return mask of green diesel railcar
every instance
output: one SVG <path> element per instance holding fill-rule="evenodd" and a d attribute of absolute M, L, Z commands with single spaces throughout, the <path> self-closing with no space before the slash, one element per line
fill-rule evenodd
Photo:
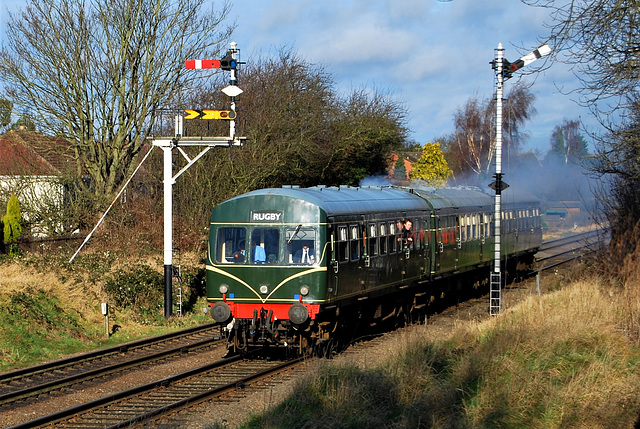
<path fill-rule="evenodd" d="M 285 187 L 253 191 L 222 203 L 212 212 L 207 263 L 207 292 L 213 319 L 222 325 L 234 349 L 267 344 L 305 349 L 331 337 L 331 333 L 345 323 L 358 318 L 373 322 L 403 313 L 408 314 L 426 304 L 436 294 L 435 281 L 455 277 L 458 287 L 463 279 L 476 284 L 487 278 L 493 255 L 492 223 L 493 197 L 474 189 L 417 189 L 390 187 Z M 538 203 L 531 199 L 517 199 L 503 196 L 503 216 L 509 223 L 508 234 L 503 237 L 505 261 L 530 261 L 541 240 Z"/>

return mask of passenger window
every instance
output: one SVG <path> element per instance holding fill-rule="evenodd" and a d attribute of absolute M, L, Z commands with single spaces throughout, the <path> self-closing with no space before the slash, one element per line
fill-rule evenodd
<path fill-rule="evenodd" d="M 472 223 L 472 236 L 474 240 L 477 240 L 478 238 L 477 218 L 477 217 L 478 216 L 474 214 L 471 219 Z"/>
<path fill-rule="evenodd" d="M 396 249 L 397 240 L 396 233 L 397 235 L 396 228 L 396 224 L 390 222 L 389 224 L 388 222 L 388 252 L 391 253 L 395 253 Z"/>
<path fill-rule="evenodd" d="M 287 228 L 285 232 L 286 236 L 286 257 L 289 264 L 315 264 L 319 255 L 316 254 L 316 230 L 313 228 L 304 228 L 299 225 L 295 228 Z"/>
<path fill-rule="evenodd" d="M 387 253 L 387 244 L 386 229 L 386 225 L 383 223 L 379 225 L 379 250 L 381 255 L 383 255 Z"/>
<path fill-rule="evenodd" d="M 424 234 L 424 232 L 422 228 L 422 223 L 421 219 L 420 219 L 415 218 L 413 223 L 414 235 L 414 242 L 415 250 L 420 250 L 422 246 L 423 245 L 421 245 Z"/>
<path fill-rule="evenodd" d="M 338 227 L 338 261 L 349 261 L 349 252 L 348 250 L 349 246 L 349 242 L 347 232 L 347 226 Z"/>
<path fill-rule="evenodd" d="M 369 234 L 369 238 L 368 242 L 369 244 L 368 255 L 371 256 L 375 256 L 379 253 L 377 253 L 378 250 L 377 241 L 378 243 L 376 224 L 369 224 L 368 230 Z"/>
<path fill-rule="evenodd" d="M 279 251 L 280 247 L 279 240 L 280 230 L 273 228 L 255 228 L 252 233 L 250 259 L 251 257 L 251 263 L 258 264 L 277 264 L 279 260 Z"/>
<path fill-rule="evenodd" d="M 358 260 L 360 257 L 359 233 L 358 225 L 351 225 L 350 228 L 350 244 L 351 260 Z"/>
<path fill-rule="evenodd" d="M 218 229 L 217 234 L 216 242 L 215 261 L 219 263 L 235 263 L 240 264 L 245 262 L 246 258 L 246 228 L 233 228 L 223 227 Z"/>

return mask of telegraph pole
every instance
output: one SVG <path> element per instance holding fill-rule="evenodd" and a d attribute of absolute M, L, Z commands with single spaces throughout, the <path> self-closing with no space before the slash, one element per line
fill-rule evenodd
<path fill-rule="evenodd" d="M 497 315 L 501 308 L 501 287 L 502 283 L 501 260 L 501 222 L 502 218 L 501 203 L 501 192 L 510 186 L 503 181 L 502 164 L 502 133 L 503 111 L 503 91 L 504 81 L 512 77 L 513 72 L 550 53 L 551 49 L 547 44 L 543 45 L 513 63 L 508 62 L 504 57 L 503 45 L 499 43 L 494 61 L 491 62 L 493 68 L 496 72 L 496 144 L 495 148 L 496 166 L 495 181 L 488 186 L 495 190 L 494 231 L 494 268 L 491 274 L 490 283 L 490 303 L 489 310 L 491 315 Z"/>

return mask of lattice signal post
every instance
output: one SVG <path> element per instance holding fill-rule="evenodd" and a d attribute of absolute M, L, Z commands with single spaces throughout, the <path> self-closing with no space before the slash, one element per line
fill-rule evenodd
<path fill-rule="evenodd" d="M 490 280 L 490 300 L 489 311 L 491 315 L 499 314 L 501 307 L 501 287 L 502 283 L 501 262 L 501 192 L 509 186 L 502 179 L 503 175 L 501 163 L 502 155 L 502 137 L 503 91 L 504 81 L 512 77 L 513 72 L 550 53 L 551 49 L 547 44 L 543 45 L 512 63 L 503 58 L 504 51 L 503 46 L 499 42 L 495 58 L 491 63 L 496 73 L 496 146 L 495 150 L 496 166 L 495 181 L 488 186 L 496 191 L 495 200 L 494 225 L 495 236 L 494 255 L 494 268 Z"/>
<path fill-rule="evenodd" d="M 235 126 L 236 110 L 235 97 L 243 92 L 237 85 L 236 68 L 238 64 L 239 51 L 236 43 L 232 42 L 226 54 L 222 59 L 204 60 L 186 60 L 185 69 L 205 69 L 218 68 L 230 72 L 230 84 L 221 91 L 231 98 L 231 110 L 186 110 L 187 116 L 179 115 L 175 117 L 175 132 L 173 137 L 167 138 L 153 139 L 153 145 L 163 150 L 164 245 L 164 281 L 165 285 L 164 300 L 164 312 L 166 319 L 172 315 L 173 299 L 173 287 L 172 283 L 173 271 L 173 255 L 172 204 L 173 198 L 172 187 L 176 180 L 206 153 L 213 147 L 224 147 L 241 146 L 247 138 L 235 136 Z M 229 136 L 217 137 L 199 137 L 195 139 L 190 139 L 183 136 L 183 119 L 214 120 L 228 120 L 230 124 Z M 172 168 L 172 152 L 176 148 L 188 163 L 174 175 Z M 188 146 L 196 146 L 204 148 L 195 157 L 191 157 L 182 149 Z"/>

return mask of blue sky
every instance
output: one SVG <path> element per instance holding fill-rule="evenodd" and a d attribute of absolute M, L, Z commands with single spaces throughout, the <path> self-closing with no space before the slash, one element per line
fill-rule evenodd
<path fill-rule="evenodd" d="M 519 0 L 453 0 L 446 2 L 435 0 L 232 0 L 233 6 L 230 19 L 236 21 L 237 27 L 232 38 L 241 50 L 241 59 L 247 61 L 265 55 L 275 54 L 280 47 L 291 48 L 306 61 L 323 66 L 334 78 L 338 90 L 347 94 L 354 89 L 371 88 L 388 94 L 408 109 L 411 139 L 423 144 L 453 131 L 453 114 L 473 96 L 483 99 L 490 97 L 494 90 L 495 75 L 489 63 L 494 57 L 498 43 L 503 43 L 507 60 L 514 61 L 539 45 L 549 32 L 543 25 L 548 18 L 548 11 L 523 5 Z M 519 78 L 534 85 L 530 88 L 536 97 L 536 115 L 525 127 L 530 137 L 527 148 L 544 153 L 548 150 L 551 130 L 565 119 L 582 118 L 589 130 L 598 131 L 586 108 L 578 107 L 571 97 L 560 92 L 576 88 L 578 83 L 572 73 L 563 64 L 555 64 L 534 77 L 521 74 L 506 82 L 505 95 Z M 6 28 L 6 9 L 14 11 L 25 3 L 17 0 L 3 0 L 0 21 L 3 41 Z M 541 59 L 526 68 L 532 71 Z M 238 86 L 242 87 L 242 76 L 240 70 Z"/>

